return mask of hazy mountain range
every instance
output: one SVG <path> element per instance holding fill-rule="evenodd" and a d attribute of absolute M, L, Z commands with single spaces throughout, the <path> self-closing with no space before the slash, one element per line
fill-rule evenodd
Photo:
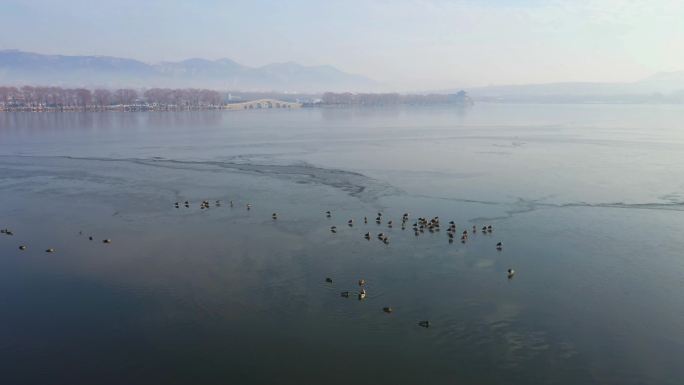
<path fill-rule="evenodd" d="M 221 90 L 303 92 L 344 91 L 365 91 L 377 88 L 378 83 L 363 76 L 346 73 L 331 66 L 305 66 L 292 62 L 271 64 L 259 67 L 248 67 L 229 59 L 209 60 L 196 58 L 175 62 L 166 62 L 151 64 L 131 59 L 102 56 L 80 56 L 48 55 L 12 50 L 0 50 L 0 85 L 39 85 L 101 87 L 117 88 L 122 87 L 194 87 Z"/>
<path fill-rule="evenodd" d="M 469 95 L 476 100 L 503 101 L 516 102 L 684 102 L 684 71 L 676 72 L 662 72 L 634 82 L 611 83 L 591 82 L 576 82 L 533 84 L 489 86 L 467 88 Z"/>
<path fill-rule="evenodd" d="M 249 67 L 229 59 L 209 60 L 196 58 L 176 62 L 146 63 L 137 60 L 103 56 L 80 56 L 48 55 L 12 50 L 0 50 L 0 85 L 28 85 L 121 88 L 181 87 L 206 88 L 223 91 L 251 91 L 317 93 L 328 91 L 341 92 L 380 92 L 390 87 L 363 76 L 346 73 L 331 66 L 306 66 L 292 62 L 271 64 L 259 67 Z M 542 102 L 684 102 L 684 71 L 660 73 L 638 81 L 619 83 L 579 82 L 487 86 L 464 88 L 475 101 Z M 447 89 L 436 93 L 455 93 L 460 89 Z"/>

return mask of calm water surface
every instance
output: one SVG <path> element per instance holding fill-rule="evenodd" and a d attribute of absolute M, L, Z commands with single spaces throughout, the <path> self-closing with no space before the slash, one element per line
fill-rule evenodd
<path fill-rule="evenodd" d="M 684 376 L 684 106 L 526 105 L 480 104 L 466 110 L 434 108 L 146 113 L 0 113 L 0 226 L 15 233 L 0 236 L 0 378 L 2 384 L 584 384 L 683 384 Z M 474 233 L 465 244 L 448 242 L 444 224 L 453 219 L 461 230 L 493 224 L 493 234 Z M 444 229 L 416 237 L 409 226 L 416 217 L 440 217 Z M 367 281 L 368 297 L 361 302 L 354 297 L 360 277 Z M 389 234 L 390 244 L 362 237 L 367 232 Z M 198 208 L 202 199 L 223 200 L 221 207 Z M 413 217 L 405 231 L 398 224 L 404 211 Z M 187 200 L 191 208 L 174 209 L 173 202 Z M 380 226 L 373 221 L 379 210 L 385 219 Z M 512 280 L 505 278 L 508 267 L 518 272 Z M 420 320 L 430 320 L 431 328 L 417 326 Z"/>

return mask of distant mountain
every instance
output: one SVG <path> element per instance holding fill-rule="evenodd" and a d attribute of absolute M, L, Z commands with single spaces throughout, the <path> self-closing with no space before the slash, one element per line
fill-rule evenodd
<path fill-rule="evenodd" d="M 229 59 L 209 60 L 196 58 L 175 62 L 164 62 L 156 64 L 150 64 L 135 60 L 103 56 L 80 56 L 46 55 L 15 50 L 0 50 L 0 85 L 45 85 L 101 87 L 197 87 L 225 90 L 257 91 L 306 92 L 339 91 L 367 91 L 378 86 L 376 82 L 363 76 L 346 73 L 330 66 L 306 66 L 292 62 L 271 64 L 260 67 L 247 67 Z"/>
<path fill-rule="evenodd" d="M 509 85 L 474 87 L 466 89 L 471 96 L 476 100 L 520 102 L 656 102 L 684 102 L 684 71 L 681 72 L 658 73 L 640 81 L 619 83 L 579 82 Z"/>

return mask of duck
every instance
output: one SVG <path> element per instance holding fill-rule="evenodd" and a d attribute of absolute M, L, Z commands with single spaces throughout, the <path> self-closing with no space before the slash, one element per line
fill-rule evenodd
<path fill-rule="evenodd" d="M 330 218 L 331 216 L 331 211 L 327 211 L 325 212 L 326 216 L 326 217 Z"/>
<path fill-rule="evenodd" d="M 347 298 L 349 297 L 350 293 L 349 291 L 344 291 L 340 293 L 341 296 Z"/>
<path fill-rule="evenodd" d="M 366 281 L 363 279 L 359 279 L 358 284 L 360 286 L 362 286 L 366 284 Z"/>
<path fill-rule="evenodd" d="M 476 233 L 477 232 L 477 228 L 476 225 L 473 225 L 472 230 L 473 233 Z"/>
<path fill-rule="evenodd" d="M 336 228 L 337 230 L 336 226 L 331 226 L 330 230 L 331 232 L 336 233 Z"/>
<path fill-rule="evenodd" d="M 492 225 L 488 225 L 487 227 L 487 231 L 490 232 L 492 232 L 493 228 L 492 229 Z"/>
<path fill-rule="evenodd" d="M 426 328 L 430 327 L 430 322 L 426 320 L 422 321 L 421 321 L 417 324 L 420 326 Z"/>
<path fill-rule="evenodd" d="M 365 299 L 367 294 L 365 289 L 363 288 L 359 291 L 358 296 L 359 300 L 361 300 Z"/>
<path fill-rule="evenodd" d="M 382 240 L 385 244 L 389 244 L 389 237 L 385 236 L 384 236 Z"/>
<path fill-rule="evenodd" d="M 54 253 L 55 251 L 55 249 L 53 248 L 50 248 L 46 249 L 46 252 L 49 253 Z"/>
<path fill-rule="evenodd" d="M 102 242 L 106 244 L 112 243 L 112 240 L 110 239 L 104 239 Z"/>
<path fill-rule="evenodd" d="M 364 224 L 367 224 L 368 222 L 367 217 L 364 216 Z"/>
<path fill-rule="evenodd" d="M 19 248 L 19 250 L 23 250 L 22 251 L 26 250 L 27 247 L 24 245 L 20 245 Z"/>
<path fill-rule="evenodd" d="M 386 313 L 392 313 L 393 311 L 392 307 L 383 307 L 383 311 Z"/>
<path fill-rule="evenodd" d="M 371 237 L 371 236 L 370 232 L 367 232 L 364 236 L 365 238 L 369 240 Z"/>
<path fill-rule="evenodd" d="M 378 236 L 379 239 L 381 239 L 385 237 L 385 234 L 383 233 L 379 233 Z"/>
<path fill-rule="evenodd" d="M 391 228 L 392 228 L 393 222 L 390 220 L 388 223 L 388 227 Z"/>
<path fill-rule="evenodd" d="M 275 220 L 277 219 L 278 215 L 278 214 L 274 212 L 272 215 L 272 219 Z"/>
<path fill-rule="evenodd" d="M 93 236 L 89 236 L 88 238 L 91 242 L 93 240 Z"/>
<path fill-rule="evenodd" d="M 251 209 L 252 205 L 249 203 L 246 204 L 246 209 L 249 210 Z"/>
<path fill-rule="evenodd" d="M 328 277 L 326 277 L 325 280 L 326 283 L 333 283 L 333 282 L 332 278 Z"/>
<path fill-rule="evenodd" d="M 499 242 L 496 244 L 496 248 L 499 250 L 501 250 L 503 246 L 502 243 L 503 242 Z"/>
<path fill-rule="evenodd" d="M 231 199 L 229 203 L 230 207 L 234 207 L 234 204 L 232 200 Z"/>
<path fill-rule="evenodd" d="M 513 278 L 514 274 L 515 276 L 515 272 L 514 270 L 509 268 L 507 271 L 507 276 L 509 279 Z"/>
<path fill-rule="evenodd" d="M 347 223 L 349 227 L 353 226 L 353 219 L 349 219 Z"/>
<path fill-rule="evenodd" d="M 9 230 L 8 230 L 6 230 L 5 234 L 11 236 L 15 234 L 11 231 Z"/>

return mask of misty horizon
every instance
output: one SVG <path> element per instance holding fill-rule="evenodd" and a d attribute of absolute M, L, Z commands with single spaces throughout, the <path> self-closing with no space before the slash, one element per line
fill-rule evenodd
<path fill-rule="evenodd" d="M 259 67 L 274 63 L 296 62 L 306 66 L 330 65 L 347 73 L 369 77 L 393 91 L 415 91 L 498 85 L 562 83 L 569 82 L 634 82 L 657 73 L 684 70 L 684 54 L 674 48 L 677 36 L 683 33 L 684 4 L 671 0 L 622 2 L 609 0 L 502 1 L 439 0 L 384 2 L 327 2 L 323 3 L 258 1 L 249 3 L 203 0 L 190 3 L 180 1 L 139 3 L 129 0 L 92 6 L 84 0 L 73 0 L 57 3 L 44 0 L 21 1 L 9 0 L 0 18 L 7 31 L 23 31 L 0 36 L 0 49 L 17 49 L 36 53 L 131 58 L 147 63 L 175 62 L 192 58 L 212 60 L 228 58 L 249 67 Z"/>
<path fill-rule="evenodd" d="M 271 63 L 257 67 L 249 67 L 229 58 L 214 59 L 192 58 L 176 62 L 147 63 L 133 59 L 99 55 L 91 56 L 47 55 L 14 49 L 0 50 L 0 86 L 78 87 L 111 89 L 132 88 L 140 90 L 155 88 L 199 88 L 223 92 L 283 94 L 298 95 L 321 95 L 326 92 L 426 94 L 453 94 L 463 90 L 468 91 L 475 100 L 486 101 L 538 102 L 679 103 L 684 101 L 684 71 L 657 73 L 635 81 L 623 82 L 563 82 L 532 84 L 507 84 L 472 87 L 438 87 L 431 89 L 399 89 L 364 76 L 345 72 L 331 65 L 305 66 L 292 61 L 281 63 Z"/>
<path fill-rule="evenodd" d="M 56 53 L 34 52 L 25 50 L 18 48 L 8 48 L 4 49 L 0 49 L 0 53 L 17 53 L 68 58 L 83 57 L 135 61 L 153 66 L 201 61 L 201 62 L 224 63 L 228 62 L 242 66 L 247 68 L 258 69 L 276 65 L 295 65 L 307 68 L 329 68 L 337 70 L 353 76 L 361 76 L 370 80 L 378 84 L 380 91 L 391 92 L 415 93 L 441 91 L 445 89 L 403 89 L 394 87 L 390 84 L 382 83 L 361 73 L 356 73 L 348 72 L 332 63 L 318 64 L 313 64 L 301 63 L 294 60 L 284 60 L 276 62 L 269 62 L 257 65 L 247 65 L 230 57 L 209 58 L 205 57 L 188 57 L 177 60 L 165 60 L 149 61 L 134 57 L 120 57 L 94 53 L 75 55 Z M 586 80 L 564 81 L 564 80 L 535 83 L 520 82 L 477 84 L 460 87 L 465 88 L 498 87 L 528 85 L 544 85 L 578 83 L 600 83 L 611 84 L 632 83 L 641 81 L 656 76 L 664 76 L 672 74 L 680 75 L 683 71 L 662 71 L 654 72 L 645 76 L 629 79 L 622 81 L 596 81 Z M 451 88 L 459 88 L 457 85 Z M 350 93 L 356 90 L 349 90 Z"/>

